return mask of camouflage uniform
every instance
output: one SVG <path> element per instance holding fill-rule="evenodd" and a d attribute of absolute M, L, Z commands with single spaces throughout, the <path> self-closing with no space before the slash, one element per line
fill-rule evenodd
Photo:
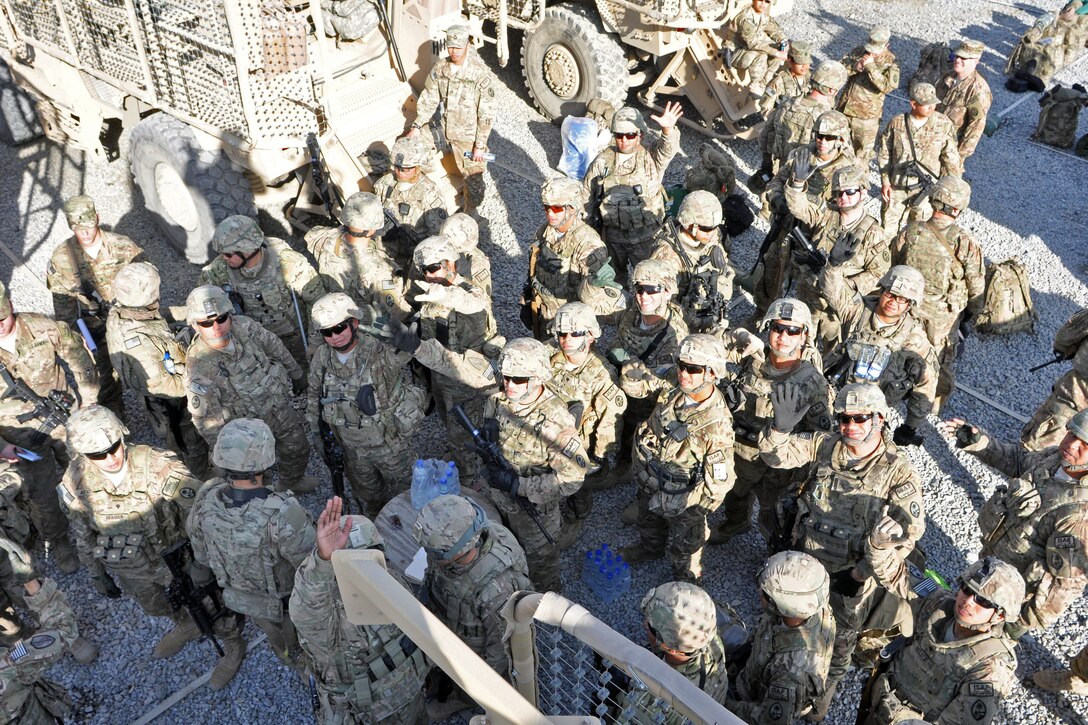
<path fill-rule="evenodd" d="M 23 480 L 21 468 L 27 462 L 10 463 L 0 459 L 0 537 L 11 541 L 20 546 L 25 547 L 30 543 L 31 525 L 26 498 L 23 492 Z M 9 443 L 0 437 L 0 449 Z"/>
<path fill-rule="evenodd" d="M 207 444 L 194 427 L 186 402 L 184 377 L 186 349 L 176 340 L 169 324 L 161 315 L 158 300 L 159 276 L 152 264 L 134 263 L 122 268 L 115 280 L 116 305 L 111 308 L 106 323 L 106 336 L 112 364 L 123 385 L 141 395 L 153 431 L 169 449 L 182 456 L 188 468 L 200 479 L 207 471 Z"/>
<path fill-rule="evenodd" d="M 471 281 L 473 285 L 482 289 L 487 297 L 492 297 L 492 276 L 490 259 L 478 246 L 479 240 L 479 223 L 471 216 L 463 212 L 452 214 L 442 225 L 440 235 L 448 240 L 461 254 L 455 262 L 458 274 Z"/>
<path fill-rule="evenodd" d="M 770 17 L 769 6 L 766 13 L 757 12 L 754 7 L 750 6 L 743 9 L 732 22 L 736 49 L 732 61 L 732 68 L 739 70 L 747 70 L 749 78 L 749 92 L 756 97 L 763 95 L 768 82 L 783 61 L 775 54 L 784 49 L 789 40 L 777 22 Z"/>
<path fill-rule="evenodd" d="M 792 551 L 778 553 L 770 558 L 758 576 L 760 588 L 768 602 L 751 637 L 752 650 L 734 683 L 735 696 L 724 699 L 725 706 L 746 722 L 756 725 L 783 725 L 795 722 L 824 689 L 831 660 L 836 628 L 829 601 L 829 576 L 818 561 L 810 555 Z M 784 623 L 783 617 L 804 618 L 804 622 L 796 627 Z"/>
<path fill-rule="evenodd" d="M 317 720 L 323 725 L 345 725 L 349 723 L 368 725 L 419 725 L 426 722 L 425 711 L 424 681 L 429 667 L 424 653 L 395 625 L 357 625 L 349 623 L 331 561 L 320 557 L 316 547 L 297 569 L 290 599 L 290 616 L 296 628 L 301 646 L 306 653 L 316 679 L 323 715 Z M 361 540 L 351 548 L 382 548 L 382 541 L 372 522 L 356 515 L 352 520 L 351 541 Z"/>
<path fill-rule="evenodd" d="M 310 432 L 315 441 L 320 441 L 319 418 L 328 425 L 343 449 L 345 470 L 358 506 L 366 516 L 374 517 L 391 498 L 408 487 L 412 476 L 411 469 L 416 456 L 411 444 L 412 436 L 424 419 L 425 391 L 413 382 L 407 365 L 411 356 L 358 329 L 353 348 L 344 354 L 325 343 L 316 351 L 311 361 L 306 411 Z M 325 329 L 343 322 L 366 317 L 344 293 L 333 293 L 322 298 L 313 308 L 313 324 L 316 329 Z"/>
<path fill-rule="evenodd" d="M 487 153 L 487 143 L 495 113 L 497 79 L 469 42 L 469 28 L 458 24 L 447 29 L 447 47 L 466 48 L 466 56 L 461 65 L 456 67 L 447 57 L 439 60 L 430 71 L 417 101 L 416 128 L 431 121 L 437 110 L 441 109 L 441 128 L 450 146 L 454 161 L 465 182 L 466 211 L 472 211 L 482 203 L 484 195 L 483 173 L 486 167 L 484 163 L 465 158 L 466 151 L 470 156 L 475 149 Z"/>
<path fill-rule="evenodd" d="M 124 412 L 121 386 L 111 366 L 105 335 L 105 320 L 108 309 L 114 302 L 112 287 L 113 279 L 120 268 L 133 261 L 146 261 L 144 251 L 126 236 L 99 229 L 95 244 L 100 246 L 96 255 L 92 257 L 73 236 L 57 247 L 52 254 L 46 276 L 46 284 L 52 294 L 55 320 L 66 322 L 76 331 L 79 318 L 84 321 L 97 348 L 93 356 L 99 378 L 98 402 L 109 407 L 123 417 Z M 92 198 L 78 195 L 67 200 L 63 207 L 70 227 L 98 225 L 98 217 Z"/>
<path fill-rule="evenodd" d="M 761 132 L 759 146 L 764 158 L 764 165 L 771 174 L 780 171 L 782 165 L 792 151 L 812 142 L 813 128 L 820 115 L 833 109 L 835 95 L 847 80 L 847 70 L 837 61 L 826 61 L 820 65 L 812 75 L 810 84 L 813 88 L 812 92 L 781 102 L 769 117 Z"/>
<path fill-rule="evenodd" d="M 281 340 L 301 367 L 305 368 L 307 359 L 293 298 L 297 299 L 302 320 L 306 321 L 308 307 L 325 293 L 321 279 L 303 255 L 296 252 L 280 239 L 266 237 L 252 218 L 238 215 L 229 217 L 218 225 L 211 245 L 220 253 L 235 251 L 246 255 L 259 253 L 262 257 L 254 268 L 232 269 L 221 255 L 202 268 L 197 285 L 215 285 L 237 295 L 241 313 L 252 319 Z"/>
<path fill-rule="evenodd" d="M 856 155 L 864 168 L 868 170 L 868 163 L 873 153 L 881 119 L 886 95 L 899 87 L 900 70 L 894 54 L 888 48 L 890 33 L 888 28 L 878 26 L 870 32 L 868 42 L 855 48 L 840 60 L 850 75 L 838 103 L 838 109 L 849 118 L 853 147 Z M 870 61 L 861 65 L 865 57 L 870 57 Z"/>
<path fill-rule="evenodd" d="M 396 226 L 392 233 L 383 234 L 383 243 L 396 268 L 406 269 L 410 263 L 412 250 L 417 243 L 426 237 L 438 234 L 441 226 L 449 215 L 446 204 L 436 183 L 420 169 L 418 179 L 413 182 L 402 182 L 397 180 L 392 169 L 374 184 L 374 191 L 386 213 L 394 222 Z M 405 167 L 423 167 L 429 160 L 419 142 L 403 138 L 395 143 L 391 153 L 394 165 Z"/>
<path fill-rule="evenodd" d="M 654 233 L 663 221 L 665 214 L 663 180 L 664 173 L 679 149 L 681 131 L 673 126 L 668 133 L 662 133 L 652 142 L 643 141 L 632 154 L 619 154 L 614 142 L 593 160 L 583 180 L 583 189 L 590 218 L 599 220 L 603 239 L 615 264 L 617 276 L 621 279 L 626 278 L 628 268 L 649 257 Z M 612 132 L 641 132 L 642 116 L 636 109 L 622 108 L 613 115 Z"/>
<path fill-rule="evenodd" d="M 789 60 L 803 67 L 805 71 L 800 75 L 795 75 L 788 63 L 778 69 L 767 84 L 766 91 L 757 104 L 761 112 L 768 117 L 777 106 L 796 98 L 800 98 L 808 92 L 810 81 L 811 45 L 804 41 L 796 41 L 791 43 L 787 56 Z"/>
<path fill-rule="evenodd" d="M 953 73 L 944 76 L 936 86 L 937 94 L 940 100 L 937 110 L 945 114 L 952 122 L 956 129 L 958 149 L 963 162 L 973 154 L 985 128 L 987 114 L 992 103 L 992 93 L 988 84 L 977 70 L 960 81 Z M 953 54 L 969 58 L 979 58 L 983 50 L 983 44 L 977 41 L 962 41 Z"/>
<path fill-rule="evenodd" d="M 212 478 L 200 489 L 190 510 L 187 525 L 195 560 L 211 569 L 223 591 L 224 604 L 235 612 L 251 617 L 267 636 L 270 645 L 280 659 L 291 665 L 297 661 L 298 643 L 287 607 L 297 569 L 314 547 L 315 531 L 312 517 L 289 492 L 273 492 L 259 484 L 254 488 L 240 488 L 224 478 Z M 275 462 L 274 442 L 269 427 L 257 419 L 237 419 L 225 425 L 213 451 L 212 461 L 222 469 L 256 477 Z"/>
<path fill-rule="evenodd" d="M 44 678 L 43 674 L 63 657 L 69 646 L 79 637 L 76 618 L 65 597 L 52 579 L 42 578 L 39 592 L 25 597 L 26 605 L 41 620 L 41 626 L 29 637 L 11 646 L 0 660 L 0 713 L 6 722 L 24 725 L 53 725 L 72 713 L 72 703 L 63 685 Z"/>
<path fill-rule="evenodd" d="M 1028 450 L 1041 450 L 1060 443 L 1065 434 L 1065 424 L 1078 412 L 1088 408 L 1088 344 L 1081 344 L 1072 359 L 1073 367 L 1054 382 L 1050 395 L 1036 410 L 1024 428 L 1021 435 L 1021 445 Z"/>

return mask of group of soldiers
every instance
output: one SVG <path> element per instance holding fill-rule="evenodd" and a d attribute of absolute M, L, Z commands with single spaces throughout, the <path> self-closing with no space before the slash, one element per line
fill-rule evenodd
<path fill-rule="evenodd" d="M 862 698 L 864 722 L 991 722 L 1014 679 L 1017 637 L 1052 624 L 1084 590 L 1088 543 L 1088 393 L 1083 335 L 1067 335 L 1059 354 L 1075 362 L 1018 443 L 1003 443 L 955 417 L 940 428 L 960 447 L 1009 477 L 979 514 L 983 549 L 950 592 L 925 575 L 923 482 L 903 449 L 924 443 L 921 426 L 952 392 L 957 333 L 980 307 L 985 275 L 980 247 L 956 219 L 969 206 L 970 188 L 960 175 L 980 136 L 990 93 L 975 68 L 984 48 L 972 40 L 958 44 L 946 74 L 910 84 L 911 109 L 879 129 L 884 97 L 900 80 L 887 29 L 878 28 L 841 62 L 825 61 L 807 78 L 812 51 L 782 35 L 760 0 L 738 18 L 733 68 L 746 72 L 768 118 L 760 140 L 770 231 L 757 269 L 737 275 L 720 195 L 692 189 L 669 215 L 662 180 L 679 146 L 680 105 L 666 104 L 652 131 L 636 108 L 617 108 L 609 121 L 612 140 L 581 179 L 553 178 L 541 187 L 542 223 L 532 243 L 521 316 L 532 336 L 506 340 L 495 323 L 489 260 L 480 248 L 476 210 L 486 194 L 485 161 L 497 80 L 477 56 L 463 25 L 447 32 L 448 55 L 429 75 L 416 121 L 393 146 L 389 174 L 344 201 L 339 227 L 316 227 L 305 236 L 309 259 L 243 216 L 225 218 L 210 241 L 216 254 L 181 307 L 162 303 L 159 274 L 133 241 L 102 229 L 91 198 L 69 198 L 63 210 L 74 235 L 52 255 L 48 277 L 56 318 L 15 310 L 0 287 L 0 476 L 4 481 L 3 542 L 13 564 L 0 580 L 9 601 L 37 612 L 42 627 L 29 637 L 9 605 L 3 704 L 12 720 L 45 723 L 64 714 L 65 693 L 38 675 L 78 638 L 73 614 L 53 582 L 38 576 L 28 551 L 38 539 L 62 573 L 85 567 L 102 597 L 132 596 L 148 614 L 173 620 L 152 656 L 168 658 L 199 637 L 214 636 L 224 649 L 208 685 L 224 688 L 243 663 L 242 617 L 253 619 L 285 665 L 315 675 L 325 722 L 421 722 L 437 681 L 422 650 L 393 625 L 359 626 L 348 623 L 330 562 L 334 550 L 383 548 L 372 518 L 410 483 L 414 436 L 433 402 L 469 496 L 439 496 L 422 507 L 412 529 L 429 562 L 420 595 L 426 606 L 500 674 L 510 673 L 502 608 L 517 591 L 563 591 L 559 552 L 576 541 L 597 489 L 632 481 L 637 491 L 623 518 L 636 526 L 638 540 L 619 552 L 632 565 L 666 557 L 675 580 L 653 588 L 640 603 L 651 649 L 747 722 L 822 721 L 852 663 L 875 667 Z M 711 598 L 701 587 L 704 550 L 751 528 L 755 502 L 769 557 L 755 579 L 764 611 L 744 652 L 725 651 Z M 425 169 L 431 159 L 424 131 L 440 125 L 464 181 L 460 210 L 447 208 Z M 330 469 L 342 466 L 350 491 L 329 499 L 316 521 L 297 498 L 319 486 L 307 472 L 312 448 Z M 122 389 L 139 398 L 162 447 L 129 442 Z M 735 282 L 752 289 L 757 311 L 745 328 L 730 328 L 727 313 Z M 881 177 L 882 220 L 864 210 L 873 157 Z M 1075 687 L 1074 674 L 1036 673 L 1042 687 Z M 477 458 L 463 415 L 496 455 Z M 199 611 L 177 604 L 181 580 L 198 593 Z M 491 520 L 474 496 L 493 503 L 502 521 Z"/>

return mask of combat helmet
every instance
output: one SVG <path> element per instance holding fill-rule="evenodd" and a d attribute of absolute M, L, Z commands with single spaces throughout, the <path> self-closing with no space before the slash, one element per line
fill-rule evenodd
<path fill-rule="evenodd" d="M 261 473 L 274 465 L 276 461 L 275 440 L 272 432 L 267 424 L 261 420 L 252 418 L 239 418 L 229 422 L 220 430 L 211 457 L 214 464 L 228 473 L 228 477 L 237 478 L 248 478 L 254 474 Z"/>
<path fill-rule="evenodd" d="M 220 287 L 213 285 L 205 285 L 196 288 L 189 293 L 186 300 L 186 321 L 191 325 L 203 320 L 208 320 L 233 311 L 233 306 L 226 292 Z"/>
<path fill-rule="evenodd" d="M 498 363 L 500 372 L 503 376 L 536 378 L 542 382 L 550 380 L 552 376 L 548 348 L 541 342 L 533 338 L 523 337 L 511 340 L 504 346 L 499 356 Z"/>
<path fill-rule="evenodd" d="M 6 319 L 12 315 L 13 309 L 8 292 L 7 287 L 2 280 L 0 282 L 0 320 Z"/>
<path fill-rule="evenodd" d="M 847 82 L 849 75 L 845 66 L 840 62 L 833 60 L 827 60 L 819 64 L 812 73 L 810 82 L 811 86 L 815 88 L 825 95 L 835 95 Z"/>
<path fill-rule="evenodd" d="M 358 320 L 362 319 L 362 315 L 355 302 L 350 296 L 342 292 L 333 292 L 323 296 L 315 302 L 311 309 L 311 317 L 314 328 L 320 330 L 331 328 L 348 319 L 353 318 Z"/>
<path fill-rule="evenodd" d="M 852 383 L 843 387 L 837 394 L 834 401 L 834 410 L 835 414 L 876 413 L 887 419 L 889 412 L 886 396 L 877 384 L 869 383 Z"/>
<path fill-rule="evenodd" d="M 656 259 L 647 259 L 638 263 L 634 268 L 631 274 L 631 281 L 632 287 L 639 285 L 650 285 L 663 287 L 671 294 L 675 292 L 677 284 L 675 270 L 666 262 Z"/>
<path fill-rule="evenodd" d="M 368 192 L 356 192 L 349 196 L 345 202 L 341 214 L 341 220 L 345 227 L 367 231 L 381 229 L 385 224 L 384 210 L 379 199 L 375 194 Z"/>
<path fill-rule="evenodd" d="M 211 246 L 218 254 L 238 253 L 242 255 L 247 255 L 254 252 L 265 244 L 265 235 L 258 225 L 255 219 L 244 215 L 231 215 L 218 224 L 211 240 Z"/>
<path fill-rule="evenodd" d="M 476 248 L 479 238 L 479 226 L 477 221 L 470 215 L 463 212 L 457 212 L 445 220 L 440 229 L 440 235 L 446 238 L 456 247 L 461 250 Z"/>
<path fill-rule="evenodd" d="M 709 191 L 697 190 L 687 194 L 684 198 L 677 213 L 677 222 L 682 228 L 687 228 L 693 225 L 708 227 L 718 227 L 723 221 L 722 205 L 717 196 Z"/>
<path fill-rule="evenodd" d="M 706 367 L 710 369 L 719 380 L 726 378 L 728 374 L 728 370 L 726 366 L 726 352 L 723 342 L 715 336 L 703 333 L 693 333 L 684 338 L 680 343 L 676 356 L 677 361 Z"/>
<path fill-rule="evenodd" d="M 1078 412 L 1067 422 L 1065 428 L 1072 433 L 1078 438 L 1087 443 L 1088 443 L 1088 408 Z"/>
<path fill-rule="evenodd" d="M 567 303 L 558 308 L 552 327 L 553 332 L 557 335 L 564 332 L 574 332 L 582 330 L 588 331 L 594 338 L 599 338 L 601 334 L 601 329 L 594 311 L 590 306 L 582 302 L 575 301 Z"/>
<path fill-rule="evenodd" d="M 488 529 L 488 520 L 486 514 L 480 506 L 470 499 L 460 496 L 446 494 L 439 496 L 426 504 L 416 518 L 413 530 L 416 541 L 430 554 L 444 561 L 455 559 L 477 545 L 484 530 Z"/>
<path fill-rule="evenodd" d="M 869 185 L 868 178 L 868 170 L 860 165 L 848 164 L 837 168 L 832 175 L 832 181 L 831 185 L 832 195 L 828 202 L 829 206 L 842 210 L 855 207 L 862 203 Z M 839 192 L 844 189 L 858 189 L 859 193 L 851 197 L 853 203 L 845 206 L 840 203 Z"/>
<path fill-rule="evenodd" d="M 76 410 L 67 421 L 67 443 L 76 452 L 82 454 L 92 454 L 108 451 L 128 434 L 129 430 L 113 411 L 98 404 Z"/>
<path fill-rule="evenodd" d="M 541 188 L 541 199 L 544 206 L 568 206 L 578 209 L 582 206 L 582 184 L 566 176 L 562 176 L 545 181 Z"/>
<path fill-rule="evenodd" d="M 954 176 L 942 176 L 930 192 L 931 205 L 935 202 L 945 208 L 934 207 L 942 211 L 955 210 L 961 212 L 969 206 L 971 195 L 971 186 L 961 178 Z"/>
<path fill-rule="evenodd" d="M 986 556 L 968 567 L 957 580 L 960 588 L 994 604 L 1007 621 L 1018 621 L 1026 593 L 1025 581 L 1017 568 L 993 556 Z M 956 622 L 970 629 L 988 629 L 991 625 L 987 623 L 980 625 L 966 625 Z"/>
<path fill-rule="evenodd" d="M 631 107 L 625 106 L 616 111 L 612 118 L 610 131 L 613 133 L 641 133 L 641 126 L 643 121 L 641 113 L 636 109 Z"/>
<path fill-rule="evenodd" d="M 761 329 L 768 329 L 771 323 L 780 320 L 803 326 L 807 332 L 811 333 L 813 329 L 811 313 L 807 305 L 798 299 L 785 297 L 774 301 L 768 308 L 760 323 Z"/>
<path fill-rule="evenodd" d="M 427 155 L 421 143 L 407 137 L 402 137 L 394 142 L 391 152 L 391 161 L 393 165 L 403 168 L 410 168 L 422 166 L 426 164 L 428 160 Z"/>
<path fill-rule="evenodd" d="M 444 261 L 455 261 L 459 255 L 448 239 L 440 235 L 436 235 L 425 238 L 413 249 L 413 265 L 420 270 L 427 266 L 440 263 Z"/>
<path fill-rule="evenodd" d="M 925 286 L 925 279 L 921 272 L 908 265 L 895 265 L 888 270 L 878 282 L 878 286 L 892 294 L 906 298 L 916 305 L 920 304 L 924 300 Z"/>
<path fill-rule="evenodd" d="M 708 645 L 717 634 L 717 609 L 711 597 L 702 588 L 687 582 L 674 581 L 654 587 L 642 599 L 640 607 L 646 622 L 657 640 L 667 648 L 687 654 L 695 653 Z"/>
<path fill-rule="evenodd" d="M 768 602 L 777 614 L 787 617 L 809 618 L 826 606 L 829 598 L 830 578 L 824 566 L 811 555 L 796 551 L 782 551 L 769 558 L 757 577 L 760 588 Z"/>
<path fill-rule="evenodd" d="M 341 515 L 340 520 L 341 529 L 345 526 L 350 517 L 351 523 L 346 548 L 353 549 L 373 549 L 384 550 L 384 540 L 378 531 L 374 523 L 367 517 L 360 515 Z"/>
<path fill-rule="evenodd" d="M 834 110 L 830 110 L 824 112 L 817 118 L 813 128 L 813 136 L 822 135 L 836 136 L 840 141 L 840 145 L 844 142 L 850 139 L 850 132 L 849 121 L 845 115 L 838 111 Z"/>
<path fill-rule="evenodd" d="M 160 291 L 160 275 L 152 264 L 144 262 L 132 262 L 121 268 L 114 277 L 112 289 L 116 302 L 124 307 L 133 308 L 143 308 L 151 306 L 159 301 Z"/>

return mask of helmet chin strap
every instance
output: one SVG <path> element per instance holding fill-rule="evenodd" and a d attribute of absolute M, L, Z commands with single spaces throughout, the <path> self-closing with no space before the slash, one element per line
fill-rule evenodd
<path fill-rule="evenodd" d="M 844 440 L 850 441 L 859 445 L 867 443 L 871 440 L 874 434 L 879 434 L 879 432 L 883 427 L 883 415 L 881 418 L 881 425 L 878 427 L 875 421 L 875 415 L 880 415 L 873 412 L 874 418 L 871 422 L 869 433 L 864 438 L 859 440 L 843 436 Z"/>
<path fill-rule="evenodd" d="M 1003 625 L 1005 620 L 994 621 L 994 618 L 999 616 L 998 612 L 994 611 L 986 622 L 975 624 L 970 624 L 962 622 L 957 615 L 954 615 L 956 624 L 965 629 L 982 632 L 991 630 L 993 627 Z"/>
<path fill-rule="evenodd" d="M 357 339 L 357 328 L 349 323 L 350 335 L 347 341 L 342 346 L 332 346 L 336 352 L 342 353 L 350 349 Z"/>

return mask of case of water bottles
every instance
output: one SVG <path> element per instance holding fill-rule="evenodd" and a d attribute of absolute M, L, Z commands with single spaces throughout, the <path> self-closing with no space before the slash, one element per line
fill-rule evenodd
<path fill-rule="evenodd" d="M 631 589 L 632 577 L 630 566 L 618 553 L 611 550 L 610 545 L 606 543 L 596 549 L 587 551 L 582 571 L 582 578 L 591 591 L 606 603 L 611 603 Z"/>
<path fill-rule="evenodd" d="M 441 495 L 460 495 L 459 474 L 455 463 L 441 460 L 421 459 L 416 461 L 413 467 L 410 495 L 413 508 L 420 511 L 427 503 Z"/>

